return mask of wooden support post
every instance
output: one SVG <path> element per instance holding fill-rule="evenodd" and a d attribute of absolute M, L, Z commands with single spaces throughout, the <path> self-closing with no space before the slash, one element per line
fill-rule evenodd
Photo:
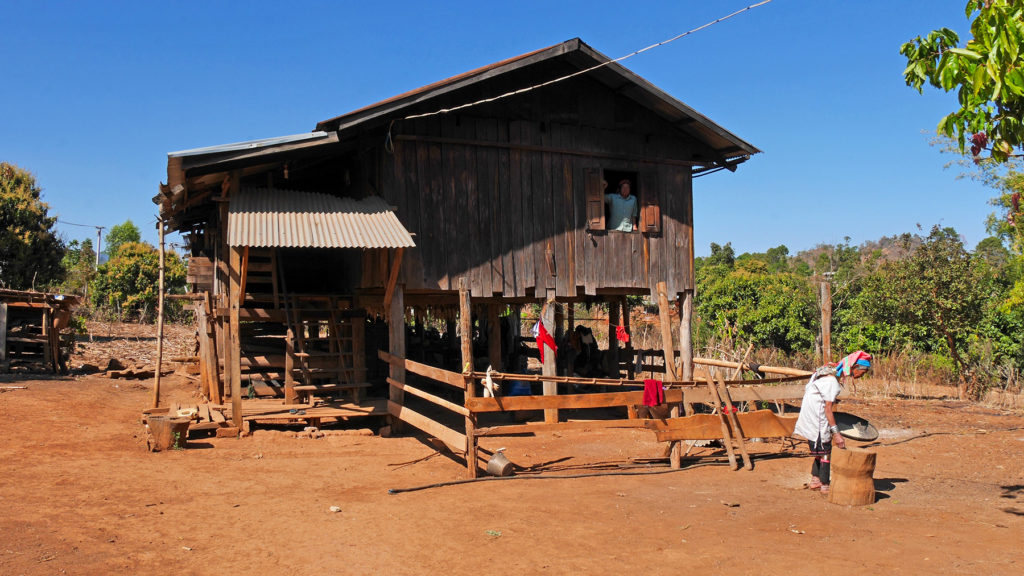
<path fill-rule="evenodd" d="M 722 442 L 726 449 L 729 462 L 732 470 L 737 470 L 738 466 L 732 442 L 732 438 L 726 416 L 723 412 L 723 406 L 715 382 L 709 373 L 706 377 L 706 382 L 709 393 L 714 404 L 719 417 L 722 434 Z"/>
<path fill-rule="evenodd" d="M 546 301 L 542 309 L 542 318 L 541 320 L 547 329 L 553 328 L 555 307 L 555 290 L 548 289 Z M 542 374 L 546 376 L 556 376 L 556 350 L 545 345 L 544 356 L 544 360 L 542 368 Z M 543 394 L 547 396 L 552 395 L 557 395 L 557 383 L 552 381 L 543 381 Z M 545 409 L 545 423 L 557 423 L 559 420 L 559 414 L 557 409 Z"/>
<path fill-rule="evenodd" d="M 239 311 L 241 299 L 245 297 L 240 291 L 240 274 L 242 251 L 241 247 L 230 247 L 229 281 L 229 317 L 228 336 L 229 344 L 225 359 L 229 361 L 230 368 L 227 372 L 230 385 L 230 392 L 232 408 L 232 418 L 234 426 L 241 429 L 243 422 L 241 400 L 241 375 Z"/>
<path fill-rule="evenodd" d="M 384 308 L 389 309 L 401 267 L 404 253 L 404 248 L 398 248 L 393 259 L 385 291 L 384 300 Z"/>
<path fill-rule="evenodd" d="M 671 325 L 671 318 L 667 293 L 667 287 L 665 282 L 658 282 L 656 286 L 656 295 L 658 303 L 659 317 L 662 345 L 665 361 L 665 373 L 668 380 L 678 380 L 675 362 L 675 356 L 673 342 L 673 333 Z M 670 465 L 674 470 L 681 467 L 681 444 L 677 441 L 672 441 L 670 451 Z M 670 407 L 670 417 L 675 418 L 680 417 L 680 407 L 678 403 L 673 403 Z"/>
<path fill-rule="evenodd" d="M 562 342 L 565 332 L 563 324 L 565 315 L 560 306 L 555 305 L 554 316 L 554 329 L 552 333 L 556 342 Z"/>
<path fill-rule="evenodd" d="M 487 305 L 488 316 L 488 354 L 491 367 L 496 371 L 500 371 L 503 369 L 502 356 L 502 338 L 500 312 L 501 312 L 501 305 L 496 303 L 491 303 Z"/>
<path fill-rule="evenodd" d="M 623 345 L 623 349 L 627 354 L 628 362 L 626 371 L 628 378 L 633 379 L 635 376 L 634 372 L 635 356 L 633 350 L 633 344 L 631 326 L 630 309 L 627 297 L 623 296 L 620 301 L 621 313 L 621 323 L 630 337 L 630 340 Z"/>
<path fill-rule="evenodd" d="M 572 335 L 575 330 L 575 304 L 570 303 L 566 305 L 568 306 L 567 316 L 567 333 Z"/>
<path fill-rule="evenodd" d="M 621 372 L 619 369 L 618 341 L 616 337 L 616 329 L 620 320 L 620 304 L 618 300 L 613 300 L 608 303 L 609 314 L 608 321 L 608 361 L 609 377 L 616 379 L 621 378 Z"/>
<path fill-rule="evenodd" d="M 295 389 L 296 383 L 294 378 L 295 362 L 295 337 L 292 328 L 289 327 L 286 332 L 286 338 L 285 365 L 284 369 L 285 383 L 284 390 L 285 404 L 298 404 L 298 393 Z"/>
<path fill-rule="evenodd" d="M 668 380 L 678 380 L 675 363 L 675 359 L 669 302 L 667 296 L 667 288 L 665 282 L 659 282 L 656 289 L 659 312 L 659 320 L 663 350 L 665 359 L 666 376 Z"/>
<path fill-rule="evenodd" d="M 220 404 L 223 396 L 223 387 L 220 375 L 219 356 L 217 346 L 216 331 L 215 327 L 220 325 L 218 320 L 209 320 L 213 310 L 209 292 L 204 292 L 201 305 L 203 309 L 206 321 L 199 326 L 204 335 L 207 347 L 206 360 L 208 375 L 210 380 L 209 397 L 212 403 Z"/>
<path fill-rule="evenodd" d="M 365 335 L 366 325 L 365 318 L 361 316 L 350 317 L 352 336 L 352 340 L 353 366 L 355 382 L 362 383 L 367 381 L 366 358 L 366 340 Z M 358 395 L 358 388 L 356 392 Z"/>
<path fill-rule="evenodd" d="M 405 359 L 406 355 L 404 289 L 404 285 L 396 285 L 393 294 L 388 313 L 389 345 L 389 353 L 395 357 Z M 390 376 L 394 381 L 406 383 L 406 372 L 403 364 L 393 363 L 390 366 Z M 398 387 L 389 386 L 389 399 L 400 406 L 404 406 L 404 391 Z M 393 418 L 391 425 L 393 432 L 399 432 L 403 428 L 400 420 Z"/>
<path fill-rule="evenodd" d="M 208 337 L 206 333 L 206 326 L 207 320 L 206 311 L 202 301 L 198 301 L 193 304 L 196 317 L 196 332 L 198 344 L 198 361 L 200 376 L 200 391 L 203 396 L 208 399 L 211 397 L 211 390 L 210 367 L 207 360 L 208 356 Z"/>
<path fill-rule="evenodd" d="M 165 269 L 165 228 L 162 219 L 158 219 L 157 223 L 159 243 L 158 266 L 158 301 L 157 324 L 157 353 L 152 408 L 159 407 L 163 351 L 164 315 Z M 54 352 L 59 355 L 59 349 Z"/>
<path fill-rule="evenodd" d="M 694 372 L 692 332 L 693 300 L 693 290 L 685 290 L 677 299 L 680 310 L 680 325 L 679 330 L 681 358 L 681 380 L 686 381 L 694 381 Z M 694 414 L 692 404 L 684 403 L 685 414 L 689 416 Z"/>
<path fill-rule="evenodd" d="M 52 364 L 52 360 L 53 356 L 52 351 L 52 346 L 51 327 L 52 325 L 50 309 L 42 309 L 41 331 L 42 335 L 45 339 L 43 347 L 44 364 Z"/>
<path fill-rule="evenodd" d="M 461 361 L 466 382 L 465 399 L 467 405 L 476 395 L 476 387 L 474 379 L 469 374 L 475 370 L 472 343 L 472 312 L 469 282 L 467 277 L 460 277 L 458 281 L 460 311 L 459 315 L 461 343 Z M 470 478 L 476 478 L 478 474 L 476 430 L 476 422 L 475 415 L 470 412 L 465 417 L 466 455 L 467 470 Z"/>
<path fill-rule="evenodd" d="M 8 318 L 8 306 L 6 302 L 0 302 L 0 364 L 6 364 L 7 360 L 7 340 Z"/>

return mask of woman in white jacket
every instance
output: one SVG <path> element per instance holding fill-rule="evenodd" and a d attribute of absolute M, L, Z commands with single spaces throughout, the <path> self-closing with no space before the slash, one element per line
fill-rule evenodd
<path fill-rule="evenodd" d="M 830 472 L 830 455 L 833 439 L 836 446 L 841 449 L 845 448 L 845 440 L 838 432 L 833 410 L 833 406 L 842 388 L 841 378 L 845 380 L 859 378 L 865 374 L 870 367 L 872 356 L 860 350 L 846 357 L 836 365 L 825 366 L 816 371 L 806 387 L 794 433 L 808 440 L 811 454 L 814 458 L 811 470 L 812 480 L 806 487 L 825 493 L 829 492 Z"/>

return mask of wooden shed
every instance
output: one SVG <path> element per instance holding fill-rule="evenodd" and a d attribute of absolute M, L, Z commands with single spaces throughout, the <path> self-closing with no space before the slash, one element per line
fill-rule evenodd
<path fill-rule="evenodd" d="M 693 288 L 693 177 L 719 170 L 733 170 L 759 150 L 579 40 L 575 39 L 449 78 L 317 124 L 311 133 L 169 153 L 168 180 L 155 198 L 165 230 L 183 232 L 190 248 L 189 277 L 202 326 L 201 349 L 204 389 L 215 402 L 231 396 L 236 423 L 248 412 L 240 404 L 244 383 L 257 382 L 248 394 L 278 397 L 275 415 L 335 393 L 347 395 L 343 403 L 318 403 L 322 416 L 383 412 L 404 419 L 407 322 L 433 310 L 456 309 L 463 336 L 474 332 L 470 309 L 488 331 L 490 364 L 501 370 L 500 316 L 513 304 L 608 301 L 615 321 L 625 295 L 653 295 L 664 307 L 678 299 L 682 320 L 679 332 L 683 350 L 679 375 L 668 361 L 670 377 L 686 379 L 693 373 L 688 348 Z M 630 183 L 629 201 L 637 204 L 635 228 L 625 232 L 610 221 L 606 199 L 622 180 Z M 389 400 L 361 397 L 379 350 L 387 346 Z M 461 337 L 461 372 L 472 374 L 472 343 Z M 462 386 L 468 396 L 476 396 L 477 383 Z M 550 328 L 555 306 L 545 306 Z"/>

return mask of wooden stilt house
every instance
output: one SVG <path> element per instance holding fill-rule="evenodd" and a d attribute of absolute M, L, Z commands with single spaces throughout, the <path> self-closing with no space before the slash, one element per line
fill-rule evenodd
<path fill-rule="evenodd" d="M 249 382 L 256 395 L 275 396 L 281 407 L 307 406 L 305 417 L 386 412 L 455 444 L 472 444 L 473 415 L 463 407 L 453 410 L 466 418 L 465 436 L 439 431 L 433 420 L 410 410 L 404 393 L 440 399 L 405 382 L 408 368 L 461 388 L 470 399 L 479 391 L 472 378 L 472 309 L 488 328 L 490 363 L 500 371 L 502 359 L 498 316 L 512 304 L 607 300 L 615 325 L 625 295 L 654 295 L 666 309 L 677 298 L 682 312 L 680 374 L 667 362 L 674 380 L 691 375 L 688 347 L 694 283 L 692 185 L 694 176 L 716 170 L 733 170 L 759 150 L 579 40 L 575 39 L 435 83 L 317 124 L 314 131 L 298 135 L 170 153 L 167 180 L 156 199 L 165 228 L 185 234 L 190 250 L 189 274 L 200 318 L 204 389 L 215 402 L 231 397 L 236 422 L 250 412 L 239 403 Z M 406 358 L 406 317 L 443 309 L 459 310 L 462 371 L 447 372 Z M 388 401 L 362 394 L 380 346 L 368 341 L 367 331 L 377 334 L 377 316 L 387 324 Z M 633 231 L 612 230 L 605 198 L 625 179 L 638 208 Z M 344 401 L 312 407 L 308 399 L 341 395 Z M 547 325 L 552 324 L 555 306 L 545 306 Z M 554 358 L 545 363 L 545 375 L 554 375 Z M 555 382 L 547 382 L 544 394 L 556 394 Z"/>

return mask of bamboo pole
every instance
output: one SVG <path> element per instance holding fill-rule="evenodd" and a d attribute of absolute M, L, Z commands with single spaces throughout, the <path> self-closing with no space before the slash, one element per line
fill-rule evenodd
<path fill-rule="evenodd" d="M 685 290 L 677 299 L 680 310 L 680 329 L 681 379 L 687 381 L 693 380 L 693 372 L 694 358 L 692 340 L 693 290 Z M 694 411 L 691 404 L 685 402 L 684 409 L 686 416 L 694 415 Z"/>
<path fill-rule="evenodd" d="M 157 342 L 157 356 L 152 408 L 159 407 L 163 349 L 164 313 L 165 269 L 165 230 L 163 221 L 160 218 L 157 223 L 159 242 L 158 294 Z"/>
<path fill-rule="evenodd" d="M 787 376 L 810 376 L 813 372 L 803 370 L 785 367 L 767 366 L 759 366 L 758 370 L 766 373 L 779 374 Z M 734 368 L 742 367 L 746 369 L 752 369 L 749 365 L 740 363 L 714 359 L 702 358 L 693 358 L 694 364 L 717 367 L 728 368 Z"/>

